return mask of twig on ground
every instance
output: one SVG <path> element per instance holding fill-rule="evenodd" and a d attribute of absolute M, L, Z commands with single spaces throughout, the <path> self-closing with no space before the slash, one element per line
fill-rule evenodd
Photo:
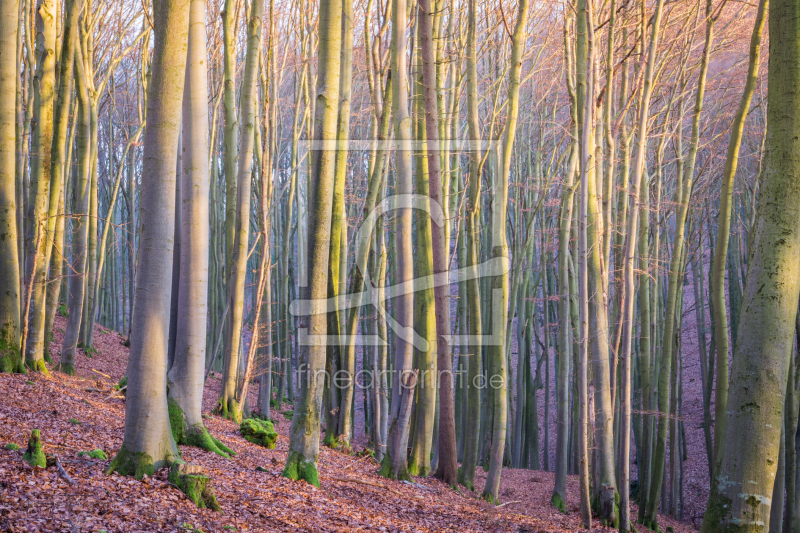
<path fill-rule="evenodd" d="M 112 394 L 102 400 L 103 403 L 109 399 L 110 399 L 123 391 L 127 388 L 127 385 L 124 386 L 118 390 L 114 391 Z"/>
<path fill-rule="evenodd" d="M 505 506 L 511 504 L 517 503 L 521 503 L 521 501 L 510 501 L 502 504 L 497 505 L 496 508 L 504 507 Z"/>
<path fill-rule="evenodd" d="M 61 464 L 59 459 L 56 457 L 55 464 L 58 471 L 59 475 L 67 481 L 71 485 L 75 485 L 76 483 L 69 475 L 66 471 Z"/>

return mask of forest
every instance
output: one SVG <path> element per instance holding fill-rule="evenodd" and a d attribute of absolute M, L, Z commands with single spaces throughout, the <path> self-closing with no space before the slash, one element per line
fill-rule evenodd
<path fill-rule="evenodd" d="M 13 531 L 662 531 L 800 533 L 800 0 L 50 0 L 2 0 L 0 18 L 0 445 L 0 531 Z"/>

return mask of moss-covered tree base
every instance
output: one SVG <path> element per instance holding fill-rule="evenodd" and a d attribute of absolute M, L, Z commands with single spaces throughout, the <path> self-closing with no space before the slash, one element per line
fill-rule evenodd
<path fill-rule="evenodd" d="M 20 355 L 19 349 L 5 340 L 7 338 L 5 330 L 0 333 L 0 373 L 27 373 L 23 358 Z"/>
<path fill-rule="evenodd" d="M 242 420 L 242 412 L 240 407 L 234 399 L 225 400 L 224 398 L 220 398 L 214 411 L 219 416 L 233 421 L 240 424 Z"/>
<path fill-rule="evenodd" d="M 387 451 L 382 460 L 378 473 L 379 475 L 388 479 L 394 479 L 404 481 L 411 481 L 412 479 L 410 474 L 406 465 L 404 465 L 396 475 L 392 467 L 391 454 Z"/>
<path fill-rule="evenodd" d="M 46 366 L 45 362 L 42 358 L 37 360 L 26 360 L 26 365 L 28 369 L 32 371 L 39 372 L 50 377 L 50 373 Z"/>
<path fill-rule="evenodd" d="M 411 461 L 408 466 L 408 472 L 410 476 L 421 477 L 426 477 L 430 475 L 431 471 L 429 466 L 425 466 L 413 461 Z"/>
<path fill-rule="evenodd" d="M 170 425 L 174 440 L 178 444 L 197 447 L 217 454 L 226 458 L 236 454 L 233 451 L 211 435 L 203 424 L 199 423 L 192 425 L 188 425 L 183 411 L 175 400 L 170 398 L 168 402 Z"/>
<path fill-rule="evenodd" d="M 209 476 L 204 475 L 202 466 L 176 462 L 172 466 L 169 477 L 169 481 L 179 488 L 199 508 L 207 508 L 217 512 L 222 511 L 220 507 L 211 484 L 211 480 Z"/>
<path fill-rule="evenodd" d="M 319 477 L 315 462 L 307 459 L 299 452 L 291 451 L 282 474 L 286 478 L 294 480 L 304 480 L 308 483 L 317 487 L 320 487 Z"/>
<path fill-rule="evenodd" d="M 32 466 L 38 466 L 45 469 L 47 463 L 45 455 L 43 451 L 40 430 L 34 429 L 31 433 L 28 443 L 28 446 L 22 458 Z"/>
<path fill-rule="evenodd" d="M 60 362 L 58 366 L 57 365 L 57 370 L 62 373 L 67 375 L 74 376 L 76 373 L 76 369 L 72 363 L 64 362 Z"/>
<path fill-rule="evenodd" d="M 457 482 L 468 490 L 474 492 L 474 481 L 467 479 L 465 473 L 464 469 L 460 467 L 458 473 Z"/>
<path fill-rule="evenodd" d="M 275 449 L 278 434 L 274 431 L 274 427 L 271 421 L 254 418 L 247 418 L 241 422 L 239 430 L 241 435 L 248 441 L 265 447 L 269 449 Z"/>
<path fill-rule="evenodd" d="M 566 503 L 564 498 L 558 493 L 554 492 L 551 498 L 551 504 L 562 513 L 566 514 Z"/>
<path fill-rule="evenodd" d="M 661 530 L 655 520 L 649 520 L 645 519 L 643 525 L 650 531 L 661 533 Z M 724 531 L 721 529 L 717 530 L 715 531 Z M 727 532 L 729 530 L 723 530 Z"/>
<path fill-rule="evenodd" d="M 106 470 L 106 474 L 109 475 L 114 472 L 127 476 L 132 476 L 140 480 L 144 475 L 152 476 L 155 471 L 154 459 L 146 453 L 142 452 L 131 452 L 123 445 Z"/>
<path fill-rule="evenodd" d="M 490 492 L 488 492 L 484 491 L 481 495 L 481 499 L 482 499 L 487 502 L 494 505 L 496 502 L 497 504 L 496 499 L 494 495 Z"/>

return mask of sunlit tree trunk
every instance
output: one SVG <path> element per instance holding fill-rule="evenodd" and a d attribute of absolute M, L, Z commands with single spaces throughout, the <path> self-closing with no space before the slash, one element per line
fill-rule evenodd
<path fill-rule="evenodd" d="M 342 37 L 339 106 L 337 137 L 340 144 L 336 157 L 336 189 L 335 193 L 331 243 L 339 246 L 337 256 L 342 252 L 342 235 L 346 237 L 347 225 L 344 193 L 347 170 L 348 145 L 350 125 L 350 115 L 352 84 L 353 20 L 353 0 L 342 0 L 343 11 L 342 16 Z M 348 377 L 347 383 L 341 392 L 340 399 L 337 436 L 346 447 L 350 447 L 350 440 L 353 432 L 352 421 L 352 411 L 356 364 L 355 354 L 343 349 L 341 341 L 337 348 L 342 368 Z M 347 272 L 336 267 L 336 285 L 346 284 L 347 279 L 343 277 Z M 344 333 L 346 313 L 342 310 L 337 312 L 340 333 Z M 337 221 L 337 197 L 341 194 L 342 209 Z M 344 258 L 338 257 L 346 265 L 346 243 L 344 243 Z M 334 266 L 334 257 L 332 248 L 331 268 Z M 338 231 L 341 236 L 337 239 L 334 234 Z"/>
<path fill-rule="evenodd" d="M 578 14 L 576 18 L 576 30 L 579 36 L 583 33 L 583 38 L 578 38 L 576 46 L 576 82 L 579 116 L 583 117 L 580 123 L 580 189 L 578 221 L 578 232 L 579 324 L 578 329 L 579 351 L 576 367 L 577 371 L 578 393 L 576 401 L 578 405 L 578 469 L 580 493 L 579 497 L 582 526 L 586 529 L 591 529 L 592 523 L 590 484 L 589 420 L 590 414 L 588 366 L 589 362 L 589 291 L 587 231 L 588 219 L 589 184 L 590 177 L 588 169 L 593 153 L 589 148 L 590 130 L 587 126 L 591 121 L 593 107 L 591 103 L 586 104 L 585 94 L 593 82 L 593 69 L 586 68 L 591 54 L 586 28 L 593 25 L 586 24 L 587 12 L 587 0 L 579 0 Z"/>
<path fill-rule="evenodd" d="M 555 480 L 551 503 L 564 514 L 566 511 L 566 485 L 568 465 L 570 412 L 569 414 L 570 390 L 569 382 L 572 339 L 570 315 L 569 268 L 569 244 L 573 214 L 574 196 L 575 189 L 574 180 L 579 155 L 577 142 L 573 141 L 570 146 L 570 156 L 562 187 L 558 234 L 559 250 L 558 254 L 559 266 L 558 276 L 559 296 L 558 304 L 559 322 L 559 360 L 557 376 L 557 414 Z M 574 140 L 578 139 L 577 120 L 577 104 L 575 90 L 573 54 L 569 34 L 570 17 L 565 17 L 564 44 L 566 68 L 566 78 L 570 102 L 571 132 Z"/>
<path fill-rule="evenodd" d="M 410 402 L 414 393 L 412 375 L 413 349 L 412 341 L 413 329 L 413 303 L 414 297 L 411 285 L 413 278 L 412 214 L 410 196 L 413 192 L 412 166 L 411 127 L 408 105 L 407 44 L 406 28 L 408 15 L 407 0 L 395 0 L 392 5 L 392 47 L 391 51 L 393 92 L 393 109 L 396 145 L 396 192 L 398 197 L 394 231 L 395 237 L 395 284 L 405 284 L 405 288 L 395 299 L 395 319 L 398 326 L 394 332 L 394 368 L 389 432 L 387 438 L 387 453 L 383 460 L 380 473 L 386 477 L 408 478 L 407 461 L 408 425 L 410 421 L 402 407 Z"/>
<path fill-rule="evenodd" d="M 264 4 L 263 0 L 253 0 L 247 34 L 247 53 L 242 84 L 241 105 L 242 126 L 236 200 L 236 228 L 232 258 L 228 298 L 230 329 L 225 340 L 225 354 L 221 396 L 218 403 L 218 413 L 237 421 L 241 421 L 241 407 L 235 402 L 238 385 L 239 355 L 241 346 L 243 321 L 245 284 L 249 246 L 251 183 L 256 118 L 256 88 L 259 52 L 263 24 Z"/>
<path fill-rule="evenodd" d="M 800 166 L 800 136 L 797 125 L 800 112 L 800 95 L 795 88 L 800 74 L 800 7 L 795 1 L 771 0 L 769 23 L 770 44 L 769 93 L 765 163 L 760 189 L 757 215 L 753 229 L 746 287 L 731 371 L 724 435 L 721 441 L 711 490 L 701 532 L 759 532 L 764 530 L 773 502 L 783 501 L 773 492 L 779 449 L 779 440 L 785 392 L 800 291 L 800 272 L 797 261 L 800 250 L 800 182 L 797 177 Z"/>
<path fill-rule="evenodd" d="M 499 316 L 492 316 L 493 335 L 499 335 L 498 343 L 490 346 L 488 351 L 490 384 L 499 381 L 500 385 L 493 393 L 494 407 L 491 454 L 486 484 L 481 497 L 495 503 L 499 496 L 500 480 L 505 449 L 507 416 L 508 412 L 507 395 L 508 360 L 505 351 L 506 332 L 508 309 L 508 277 L 509 259 L 506 233 L 508 194 L 511 162 L 517 125 L 522 61 L 525 45 L 525 29 L 528 17 L 528 0 L 519 0 L 517 20 L 513 34 L 509 70 L 507 113 L 501 144 L 501 165 L 500 174 L 495 184 L 492 211 L 494 219 L 492 223 L 492 258 L 497 262 L 495 266 L 499 271 L 492 279 L 492 300 L 494 305 L 498 305 L 493 299 L 500 298 L 500 309 Z"/>
<path fill-rule="evenodd" d="M 17 203 L 16 186 L 16 140 L 17 118 L 16 102 L 9 96 L 17 91 L 18 77 L 17 51 L 19 26 L 19 0 L 0 3 L 0 92 L 3 96 L 0 106 L 0 372 L 23 371 L 20 355 L 20 273 L 18 242 L 17 211 L 24 208 Z"/>
<path fill-rule="evenodd" d="M 150 92 L 147 102 L 147 126 L 144 142 L 144 167 L 142 175 L 141 245 L 136 287 L 136 305 L 127 373 L 127 388 L 125 429 L 122 446 L 106 471 L 140 478 L 145 474 L 152 476 L 155 470 L 178 459 L 179 453 L 170 429 L 166 388 L 166 359 L 170 297 L 172 266 L 172 239 L 174 227 L 175 159 L 178 148 L 181 106 L 185 74 L 190 0 L 161 0 L 154 2 L 155 34 Z"/>
<path fill-rule="evenodd" d="M 438 376 L 434 376 L 439 404 L 438 461 L 436 476 L 450 486 L 457 486 L 457 453 L 456 449 L 451 347 L 444 337 L 450 334 L 450 286 L 448 277 L 449 233 L 445 231 L 444 220 L 434 220 L 432 226 L 433 273 L 438 278 L 435 289 L 437 365 Z M 442 179 L 439 138 L 439 112 L 435 87 L 435 64 L 431 4 L 430 0 L 421 0 L 419 4 L 419 16 L 422 68 L 425 102 L 425 120 L 428 143 L 429 192 L 432 205 L 440 205 L 446 209 Z"/>
<path fill-rule="evenodd" d="M 649 214 L 644 203 L 640 209 L 640 198 L 649 198 L 649 182 L 643 178 L 647 149 L 649 116 L 657 49 L 660 38 L 660 22 L 664 0 L 659 0 L 656 6 L 645 69 L 637 127 L 637 140 L 631 187 L 626 246 L 622 265 L 624 302 L 621 308 L 623 322 L 621 392 L 621 421 L 619 482 L 620 498 L 620 531 L 627 532 L 631 530 L 630 509 L 630 467 L 632 408 L 632 385 L 631 374 L 633 351 L 633 338 L 635 315 L 635 258 L 637 250 L 637 238 L 641 232 L 642 241 L 638 249 L 642 262 L 640 269 L 647 265 L 648 236 L 647 231 Z M 647 269 L 640 278 L 642 330 L 640 351 L 642 368 L 645 381 L 649 380 L 649 355 L 650 350 L 649 327 L 649 293 L 646 286 L 650 283 Z M 642 224 L 639 223 L 640 210 L 644 211 Z M 646 399 L 644 410 L 648 410 L 649 403 Z M 639 472 L 644 471 L 648 466 L 642 466 Z M 646 453 L 640 453 L 638 457 L 646 457 Z M 644 479 L 640 472 L 639 478 Z"/>
<path fill-rule="evenodd" d="M 182 174 L 177 178 L 181 180 L 180 225 L 178 229 L 181 235 L 177 329 L 174 361 L 168 373 L 168 401 L 172 432 L 177 443 L 196 446 L 226 456 L 229 450 L 209 435 L 204 425 L 201 412 L 204 380 L 208 290 L 209 161 L 208 154 L 208 99 L 207 94 L 205 0 L 191 0 L 190 8 L 188 50 L 183 101 L 181 146 Z"/>
<path fill-rule="evenodd" d="M 718 458 L 718 450 L 725 432 L 725 423 L 726 419 L 730 345 L 727 325 L 728 317 L 725 295 L 725 274 L 730 234 L 734 179 L 738 165 L 740 149 L 747 115 L 749 111 L 759 73 L 761 41 L 769 0 L 760 0 L 750 42 L 748 73 L 744 88 L 737 111 L 730 128 L 730 136 L 721 186 L 717 238 L 717 246 L 714 252 L 711 286 L 715 328 L 714 332 L 718 356 L 716 364 L 714 447 L 714 457 Z"/>
<path fill-rule="evenodd" d="M 325 302 L 328 292 L 328 269 L 336 152 L 327 146 L 323 149 L 310 152 L 312 173 L 308 182 L 308 201 L 307 286 L 302 289 L 303 299 L 310 302 L 312 308 L 305 311 L 308 316 L 302 320 L 309 335 L 325 336 L 327 329 L 325 308 L 318 309 L 314 302 Z M 316 464 L 319 448 L 319 436 L 326 349 L 325 343 L 317 340 L 307 340 L 299 343 L 298 366 L 298 393 L 291 426 L 289 455 L 282 475 L 291 479 L 303 479 L 312 485 L 320 486 Z M 336 139 L 339 104 L 339 82 L 340 70 L 342 1 L 335 1 L 320 3 L 319 22 L 319 47 L 314 124 L 314 142 L 329 142 Z"/>
<path fill-rule="evenodd" d="M 36 10 L 36 54 L 38 58 L 36 75 L 33 83 L 35 114 L 31 143 L 31 150 L 34 155 L 31 160 L 31 199 L 28 217 L 30 224 L 27 249 L 26 282 L 33 284 L 29 306 L 25 352 L 25 363 L 28 368 L 46 373 L 47 369 L 44 363 L 44 331 L 47 258 L 49 239 L 45 232 L 48 224 L 51 177 L 51 161 L 55 106 L 56 3 L 52 0 L 39 0 Z"/>
<path fill-rule="evenodd" d="M 76 152 L 77 168 L 74 193 L 75 197 L 75 206 L 73 212 L 71 247 L 72 266 L 75 270 L 75 274 L 69 278 L 68 316 L 59 364 L 59 371 L 69 374 L 75 374 L 75 354 L 78 343 L 83 314 L 83 304 L 86 285 L 85 280 L 85 272 L 88 226 L 86 219 L 89 207 L 89 174 L 91 170 L 90 156 L 90 100 L 85 75 L 82 47 L 77 46 L 75 56 L 75 82 L 78 106 L 78 116 L 75 124 L 78 143 Z"/>
<path fill-rule="evenodd" d="M 436 388 L 436 312 L 433 287 L 426 282 L 433 273 L 432 233 L 430 215 L 425 209 L 430 210 L 429 160 L 427 156 L 430 150 L 427 140 L 421 52 L 416 46 L 413 54 L 412 79 L 413 127 L 416 144 L 414 154 L 415 192 L 418 196 L 417 207 L 427 206 L 414 211 L 416 235 L 415 243 L 414 310 L 415 331 L 423 340 L 424 346 L 416 347 L 414 355 L 414 367 L 419 370 L 411 439 L 408 472 L 414 476 L 425 476 L 429 473 L 435 412 Z M 422 38 L 421 16 L 417 18 L 417 46 Z"/>
<path fill-rule="evenodd" d="M 678 291 L 683 283 L 682 278 L 686 223 L 693 184 L 695 163 L 699 141 L 700 117 L 703 105 L 708 67 L 712 48 L 714 23 L 719 15 L 712 12 L 712 2 L 708 0 L 706 6 L 706 34 L 692 118 L 692 131 L 690 150 L 684 165 L 683 177 L 678 176 L 679 184 L 676 195 L 681 191 L 676 209 L 675 230 L 668 280 L 667 298 L 665 311 L 663 352 L 658 387 L 658 427 L 654 452 L 652 456 L 652 476 L 648 488 L 648 499 L 643 523 L 652 529 L 657 528 L 657 512 L 665 465 L 667 428 L 670 399 L 669 383 L 674 355 L 676 351 L 675 332 L 680 330 L 678 322 L 682 317 L 676 311 L 679 305 Z"/>

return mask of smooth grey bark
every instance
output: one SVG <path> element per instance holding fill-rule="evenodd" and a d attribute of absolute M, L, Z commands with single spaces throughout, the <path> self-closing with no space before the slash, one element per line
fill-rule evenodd
<path fill-rule="evenodd" d="M 152 14 L 159 23 L 155 27 L 153 58 L 147 105 L 147 126 L 144 139 L 144 166 L 142 175 L 140 252 L 136 284 L 136 312 L 133 319 L 130 354 L 127 370 L 127 384 L 125 428 L 122 446 L 106 471 L 140 478 L 176 460 L 180 455 L 170 429 L 166 386 L 168 327 L 173 251 L 175 180 L 175 158 L 178 148 L 181 108 L 186 64 L 190 0 L 155 0 Z"/>
<path fill-rule="evenodd" d="M 180 235 L 179 273 L 177 303 L 178 308 L 174 359 L 167 376 L 171 429 L 178 443 L 197 446 L 224 456 L 230 451 L 209 435 L 203 423 L 202 408 L 206 340 L 208 291 L 209 233 L 208 99 L 207 94 L 205 0 L 190 0 L 190 8 L 188 48 L 183 99 L 181 145 L 182 173 L 177 177 L 181 182 L 179 207 L 181 216 L 176 216 L 177 231 Z"/>
<path fill-rule="evenodd" d="M 389 433 L 387 439 L 387 450 L 380 473 L 388 477 L 407 478 L 407 448 L 409 419 L 402 410 L 402 403 L 412 397 L 416 379 L 410 379 L 412 373 L 413 349 L 410 336 L 413 328 L 413 293 L 410 286 L 413 279 L 412 217 L 410 196 L 413 192 L 412 174 L 411 121 L 408 106 L 407 30 L 408 6 L 407 0 L 394 0 L 392 22 L 392 59 L 393 110 L 397 148 L 396 155 L 396 191 L 398 197 L 394 231 L 395 237 L 395 283 L 407 286 L 395 299 L 395 319 L 399 327 L 394 330 L 394 366 Z"/>

